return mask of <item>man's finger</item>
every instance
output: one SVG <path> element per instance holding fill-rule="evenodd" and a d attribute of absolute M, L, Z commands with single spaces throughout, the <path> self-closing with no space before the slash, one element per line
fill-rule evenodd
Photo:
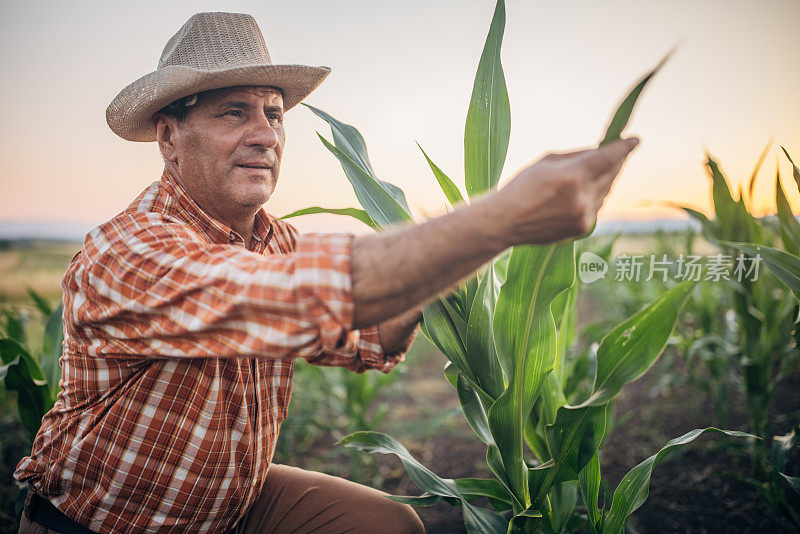
<path fill-rule="evenodd" d="M 631 138 L 617 140 L 607 144 L 586 154 L 586 164 L 594 176 L 601 176 L 613 169 L 618 171 L 625 159 L 636 147 L 640 143 L 638 138 L 633 137 Z"/>

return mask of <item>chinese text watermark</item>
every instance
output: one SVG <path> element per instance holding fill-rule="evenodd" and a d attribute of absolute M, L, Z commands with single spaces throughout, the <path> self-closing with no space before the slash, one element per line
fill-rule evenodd
<path fill-rule="evenodd" d="M 758 279 L 761 255 L 749 256 L 741 253 L 735 257 L 730 255 L 718 254 L 707 256 L 684 254 L 670 258 L 667 254 L 633 255 L 621 254 L 614 259 L 613 272 L 615 281 L 631 281 L 635 282 L 657 280 L 665 282 L 669 279 L 679 281 L 707 281 L 718 282 L 723 280 L 754 281 Z M 610 270 L 607 260 L 589 251 L 581 253 L 578 264 L 578 274 L 582 282 L 590 283 L 605 277 Z"/>

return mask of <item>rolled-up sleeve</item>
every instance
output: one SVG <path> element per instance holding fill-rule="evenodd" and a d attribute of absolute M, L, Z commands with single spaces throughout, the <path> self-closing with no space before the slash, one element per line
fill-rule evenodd
<path fill-rule="evenodd" d="M 312 234 L 300 236 L 292 253 L 263 256 L 238 247 L 210 243 L 190 228 L 153 213 L 135 213 L 99 227 L 88 235 L 83 251 L 70 266 L 62 286 L 71 296 L 65 315 L 68 342 L 86 353 L 114 357 L 138 356 L 181 357 L 261 357 L 278 359 L 296 357 L 312 359 L 322 354 L 346 354 L 355 340 L 356 352 L 367 361 L 376 357 L 377 332 L 362 334 L 352 330 L 353 308 L 350 268 L 352 234 Z"/>
<path fill-rule="evenodd" d="M 370 369 L 375 369 L 388 374 L 396 365 L 404 360 L 405 351 L 388 353 L 383 350 L 378 327 L 373 326 L 351 332 L 347 343 L 340 349 L 332 351 L 322 351 L 317 355 L 305 358 L 312 364 L 323 366 L 337 366 L 344 367 L 356 372 L 360 373 Z"/>

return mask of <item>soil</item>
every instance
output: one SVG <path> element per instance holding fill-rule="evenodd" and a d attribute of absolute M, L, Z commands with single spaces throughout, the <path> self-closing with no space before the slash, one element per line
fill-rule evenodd
<path fill-rule="evenodd" d="M 796 532 L 771 515 L 770 509 L 759 498 L 757 489 L 741 479 L 751 473 L 745 442 L 712 434 L 703 436 L 667 457 L 653 472 L 648 500 L 628 521 L 628 532 L 649 533 L 771 533 Z M 658 379 L 675 361 L 660 362 L 644 377 L 625 388 L 616 401 L 617 424 L 602 449 L 602 476 L 612 491 L 628 470 L 663 447 L 669 440 L 693 429 L 720 425 L 700 393 L 687 386 L 679 386 L 666 390 L 658 387 Z M 485 448 L 457 413 L 431 434 L 409 439 L 406 432 L 390 431 L 422 463 L 443 478 L 490 477 L 485 461 Z M 406 417 L 426 406 L 440 411 L 458 407 L 456 395 L 440 374 L 444 359 L 440 358 L 411 364 L 405 384 L 423 383 L 424 395 L 418 395 L 416 389 L 391 396 Z M 771 435 L 785 434 L 800 422 L 800 375 L 796 374 L 776 387 L 771 410 L 775 424 Z M 460 510 L 444 503 L 416 509 L 429 533 L 465 533 Z M 395 494 L 412 495 L 421 493 L 394 456 L 376 455 L 383 491 Z M 731 391 L 727 429 L 746 430 L 745 400 L 735 391 Z M 800 474 L 800 447 L 795 446 L 787 471 L 791 474 Z M 800 500 L 796 494 L 790 494 L 791 504 L 800 511 Z M 320 454 L 333 445 L 331 440 L 322 440 Z M 433 388 L 429 380 L 438 380 L 441 388 Z"/>

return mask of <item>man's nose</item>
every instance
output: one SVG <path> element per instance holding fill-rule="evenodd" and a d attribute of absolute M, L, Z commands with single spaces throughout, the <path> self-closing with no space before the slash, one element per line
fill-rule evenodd
<path fill-rule="evenodd" d="M 258 114 L 254 119 L 245 141 L 248 146 L 255 146 L 274 147 L 278 142 L 278 134 L 266 115 L 262 114 Z"/>

